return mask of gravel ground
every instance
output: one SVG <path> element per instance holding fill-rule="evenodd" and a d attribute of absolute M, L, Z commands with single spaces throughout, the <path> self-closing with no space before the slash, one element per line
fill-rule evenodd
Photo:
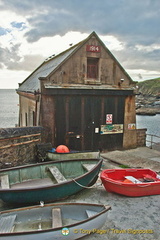
<path fill-rule="evenodd" d="M 93 240 L 160 240 L 160 195 L 141 197 L 127 197 L 112 193 L 106 192 L 104 188 L 98 182 L 97 186 L 91 189 L 84 190 L 78 194 L 67 200 L 68 201 L 96 203 L 109 205 L 113 208 L 108 212 L 108 217 L 102 229 L 105 230 L 103 234 L 97 234 L 97 233 L 86 236 L 82 239 Z"/>
<path fill-rule="evenodd" d="M 160 195 L 149 196 L 143 197 L 127 197 L 112 193 L 108 193 L 101 184 L 99 179 L 96 184 L 90 189 L 86 189 L 77 194 L 70 197 L 62 202 L 80 202 L 95 203 L 107 205 L 111 205 L 112 209 L 108 211 L 108 216 L 102 228 L 104 230 L 102 235 L 97 233 L 86 236 L 81 239 L 86 240 L 160 240 Z M 5 209 L 12 208 L 11 206 L 3 205 L 0 201 L 0 210 Z"/>

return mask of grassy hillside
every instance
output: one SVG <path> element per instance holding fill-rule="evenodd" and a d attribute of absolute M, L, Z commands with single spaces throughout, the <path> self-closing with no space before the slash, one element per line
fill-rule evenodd
<path fill-rule="evenodd" d="M 141 92 L 143 94 L 155 95 L 158 96 L 156 95 L 160 96 L 160 78 L 156 78 L 156 79 L 147 80 L 142 82 L 137 83 L 137 84 L 139 88 L 139 92 Z"/>

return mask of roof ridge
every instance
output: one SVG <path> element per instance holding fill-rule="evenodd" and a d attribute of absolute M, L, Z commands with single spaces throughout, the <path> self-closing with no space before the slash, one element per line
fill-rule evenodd
<path fill-rule="evenodd" d="M 43 63 L 48 62 L 48 61 L 51 61 L 52 59 L 54 59 L 58 57 L 61 55 L 65 54 L 67 52 L 79 45 L 82 41 L 59 53 L 57 55 L 56 54 L 50 55 L 53 56 L 52 58 L 48 57 L 46 60 L 45 59 Z M 49 60 L 48 58 L 50 58 Z M 83 40 L 84 41 L 84 40 Z M 48 60 L 47 60 L 48 59 Z"/>

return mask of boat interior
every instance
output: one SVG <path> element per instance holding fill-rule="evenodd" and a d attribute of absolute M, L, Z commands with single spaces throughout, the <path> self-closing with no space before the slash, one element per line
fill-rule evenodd
<path fill-rule="evenodd" d="M 157 173 L 149 169 L 112 169 L 110 170 L 104 170 L 104 176 L 105 176 L 110 179 L 117 181 L 125 182 L 123 181 L 127 179 L 131 182 L 136 183 L 150 182 L 155 181 L 160 181 L 160 179 L 157 174 Z"/>
<path fill-rule="evenodd" d="M 64 182 L 75 178 L 89 171 L 96 166 L 97 162 L 97 160 L 93 161 L 89 160 L 90 161 L 84 161 L 80 160 L 82 161 L 70 161 L 72 162 L 67 161 L 64 163 L 58 162 L 54 164 L 53 163 L 44 164 L 40 164 L 19 168 L 17 168 L 0 172 L 0 189 L 9 189 L 30 188 L 48 186 L 53 186 L 51 185 L 56 184 Z"/>
<path fill-rule="evenodd" d="M 17 211 L 13 211 L 13 210 L 9 213 L 7 213 L 1 214 L 0 219 L 0 233 L 21 232 L 35 231 L 46 230 L 48 229 L 62 227 L 77 223 L 81 221 L 85 220 L 95 215 L 105 209 L 104 208 L 103 206 L 77 205 L 68 204 L 66 205 L 60 205 L 53 207 L 54 206 L 45 207 L 41 207 L 37 206 L 29 208 L 24 209 L 26 210 Z"/>

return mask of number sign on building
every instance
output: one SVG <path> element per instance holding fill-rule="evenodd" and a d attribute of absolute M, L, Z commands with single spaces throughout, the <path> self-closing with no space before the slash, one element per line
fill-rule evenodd
<path fill-rule="evenodd" d="M 100 50 L 100 46 L 92 45 L 87 45 L 86 47 L 86 51 L 91 52 L 100 52 L 101 48 Z"/>

